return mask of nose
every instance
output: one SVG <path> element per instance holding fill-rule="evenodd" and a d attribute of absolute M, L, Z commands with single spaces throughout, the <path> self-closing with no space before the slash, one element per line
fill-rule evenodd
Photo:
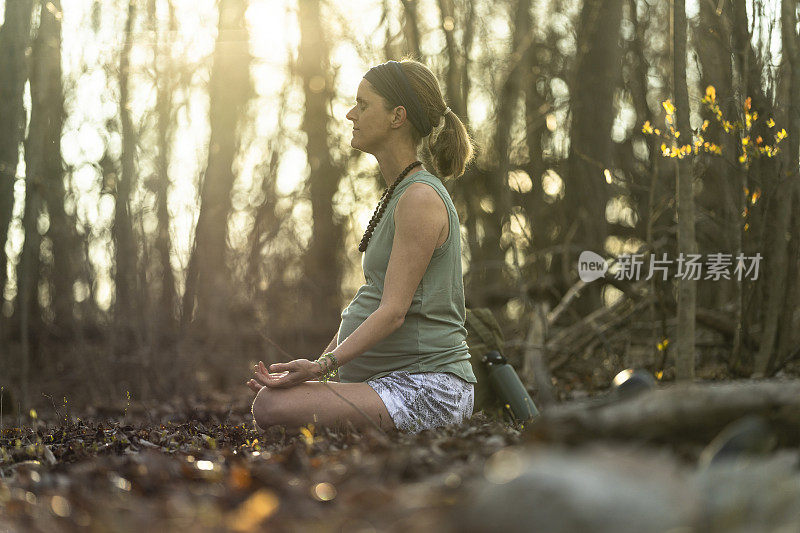
<path fill-rule="evenodd" d="M 346 115 L 346 119 L 350 120 L 354 122 L 356 121 L 354 110 L 355 112 L 355 106 L 351 108 Z"/>

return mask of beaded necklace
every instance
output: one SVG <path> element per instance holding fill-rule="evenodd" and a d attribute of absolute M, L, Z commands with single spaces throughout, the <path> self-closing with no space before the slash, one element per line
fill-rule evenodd
<path fill-rule="evenodd" d="M 411 169 L 418 165 L 423 164 L 418 159 L 403 170 L 393 184 L 386 189 L 378 203 L 366 230 L 359 245 L 359 251 L 362 252 L 366 251 L 368 243 L 376 226 L 382 217 L 383 214 L 396 186 L 407 176 Z"/>

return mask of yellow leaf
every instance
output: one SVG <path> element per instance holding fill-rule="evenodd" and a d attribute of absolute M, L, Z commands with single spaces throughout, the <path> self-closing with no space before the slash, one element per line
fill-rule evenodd
<path fill-rule="evenodd" d="M 305 442 L 307 446 L 313 445 L 314 441 L 314 425 L 310 422 L 307 427 L 301 427 L 301 433 Z"/>
<path fill-rule="evenodd" d="M 675 108 L 671 102 L 671 100 L 667 99 L 669 100 L 665 100 L 662 104 L 667 114 L 670 115 L 674 113 L 675 109 Z"/>
<path fill-rule="evenodd" d="M 706 95 L 712 102 L 714 101 L 716 97 L 715 88 L 713 85 L 709 85 L 706 89 Z"/>
<path fill-rule="evenodd" d="M 228 515 L 227 519 L 227 523 L 230 528 L 236 531 L 252 531 L 257 529 L 259 525 L 276 511 L 279 505 L 279 500 L 275 493 L 268 489 L 260 489 L 251 496 L 245 501 L 235 510 Z"/>
<path fill-rule="evenodd" d="M 775 125 L 775 123 L 773 119 L 771 117 L 767 122 L 767 126 L 770 128 L 774 127 Z"/>

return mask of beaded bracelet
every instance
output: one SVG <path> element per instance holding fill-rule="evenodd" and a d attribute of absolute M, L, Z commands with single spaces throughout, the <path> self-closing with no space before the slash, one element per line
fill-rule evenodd
<path fill-rule="evenodd" d="M 320 367 L 323 371 L 323 375 L 319 378 L 321 382 L 326 382 L 332 377 L 337 374 L 338 370 L 338 361 L 335 356 L 331 353 L 327 353 L 322 355 L 319 359 L 315 361 Z M 325 364 L 323 368 L 322 360 L 327 358 L 332 359 L 334 367 L 331 370 L 327 362 Z"/>
<path fill-rule="evenodd" d="M 329 352 L 324 354 L 320 357 L 328 357 L 333 360 L 334 366 L 335 370 L 336 369 L 340 366 L 337 359 L 333 353 L 334 352 Z"/>

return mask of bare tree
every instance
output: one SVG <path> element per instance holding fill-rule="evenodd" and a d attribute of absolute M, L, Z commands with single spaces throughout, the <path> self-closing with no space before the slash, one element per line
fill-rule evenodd
<path fill-rule="evenodd" d="M 25 239 L 17 277 L 20 289 L 18 295 L 19 307 L 18 314 L 23 351 L 22 367 L 23 401 L 27 405 L 29 400 L 28 383 L 30 365 L 38 350 L 38 340 L 43 331 L 42 310 L 40 303 L 40 288 L 47 280 L 42 273 L 40 218 L 45 211 L 49 216 L 52 231 L 49 235 L 53 248 L 53 288 L 49 289 L 53 304 L 59 306 L 59 313 L 67 313 L 68 302 L 60 300 L 71 296 L 71 282 L 66 272 L 54 272 L 60 268 L 69 268 L 69 257 L 65 255 L 69 242 L 54 242 L 68 235 L 66 228 L 56 226 L 66 224 L 63 214 L 63 173 L 60 146 L 61 128 L 63 109 L 61 86 L 61 8 L 58 0 L 41 5 L 38 32 L 32 48 L 31 91 L 31 115 L 28 135 L 25 141 L 26 187 L 23 221 Z M 70 290 L 65 296 L 63 290 Z"/>
<path fill-rule="evenodd" d="M 704 184 L 703 193 L 698 199 L 713 217 L 707 221 L 708 228 L 704 233 L 735 256 L 743 251 L 741 213 L 743 208 L 742 200 L 747 178 L 745 169 L 737 161 L 737 146 L 733 135 L 727 135 L 714 117 L 706 111 L 702 115 L 710 121 L 706 135 L 710 138 L 721 138 L 720 142 L 723 147 L 723 157 L 710 159 L 701 176 Z M 732 11 L 722 3 L 723 10 L 714 5 L 701 2 L 699 23 L 694 32 L 696 42 L 695 49 L 700 57 L 702 65 L 701 90 L 713 85 L 717 97 L 724 109 L 726 116 L 735 116 L 737 112 L 733 68 L 730 60 L 731 52 L 730 40 L 724 37 L 730 34 L 732 23 Z M 734 279 L 729 282 L 720 281 L 720 303 L 732 299 L 735 330 L 731 355 L 731 367 L 737 368 L 741 367 L 743 290 L 741 282 Z"/>
<path fill-rule="evenodd" d="M 608 194 L 605 171 L 611 169 L 613 148 L 611 130 L 615 113 L 614 97 L 620 75 L 620 54 L 618 45 L 622 10 L 622 0 L 586 0 L 582 8 L 578 29 L 577 52 L 570 90 L 570 109 L 572 117 L 570 128 L 570 150 L 566 175 L 564 177 L 564 207 L 575 228 L 563 228 L 564 234 L 573 235 L 575 244 L 581 248 L 603 253 L 608 230 L 605 215 Z M 599 285 L 590 285 L 578 305 L 585 311 L 600 305 Z"/>
<path fill-rule="evenodd" d="M 231 192 L 235 177 L 232 166 L 240 146 L 239 127 L 244 119 L 244 110 L 253 92 L 249 69 L 250 61 L 249 42 L 244 16 L 248 3 L 240 0 L 221 0 L 219 4 L 218 34 L 214 53 L 209 90 L 210 104 L 210 136 L 207 165 L 201 183 L 201 204 L 187 276 L 181 323 L 186 326 L 194 317 L 197 331 L 213 335 L 212 326 L 220 324 L 220 316 L 224 316 L 230 291 L 230 272 L 226 261 L 228 218 L 231 208 Z"/>
<path fill-rule="evenodd" d="M 689 119 L 689 108 L 688 89 L 686 79 L 686 27 L 685 0 L 673 0 L 673 60 L 674 64 L 673 87 L 677 112 L 677 134 L 682 135 L 677 140 L 679 144 L 691 144 L 691 131 Z M 676 379 L 681 380 L 693 380 L 695 373 L 695 331 L 696 309 L 696 281 L 682 276 L 678 281 L 678 333 L 676 361 Z M 695 212 L 693 190 L 693 175 L 689 156 L 676 160 L 676 178 L 678 225 L 678 249 L 681 254 L 697 254 L 697 243 L 695 237 Z"/>
<path fill-rule="evenodd" d="M 785 1 L 782 5 L 782 39 L 783 49 L 780 80 L 778 82 L 778 101 L 786 103 L 779 110 L 780 122 L 789 124 L 789 148 L 783 151 L 781 169 L 776 187 L 776 208 L 774 214 L 774 235 L 766 254 L 768 265 L 772 266 L 768 272 L 766 297 L 767 301 L 764 310 L 760 348 L 755 361 L 754 373 L 756 377 L 763 377 L 772 373 L 776 362 L 778 328 L 782 313 L 789 314 L 793 313 L 794 305 L 785 306 L 787 277 L 795 265 L 788 264 L 790 244 L 785 237 L 790 226 L 792 208 L 798 177 L 798 111 L 791 106 L 798 98 L 794 91 L 800 90 L 800 56 L 798 52 L 795 12 L 797 6 Z M 788 325 L 792 322 L 788 320 L 783 323 Z M 787 330 L 784 335 L 791 334 Z"/>
<path fill-rule="evenodd" d="M 25 53 L 29 41 L 33 0 L 6 0 L 5 5 L 5 19 L 0 31 L 0 71 L 4 80 L 0 84 L 0 305 L 3 300 L 3 290 L 6 284 L 7 260 L 5 250 L 8 228 L 11 220 L 14 201 L 13 189 L 19 158 L 19 148 L 24 135 L 25 123 L 25 112 L 23 104 L 23 92 L 28 73 Z M 0 328 L 0 341 L 4 335 Z"/>
<path fill-rule="evenodd" d="M 120 57 L 119 70 L 119 108 L 122 138 L 121 173 L 115 184 L 115 211 L 113 232 L 115 255 L 115 297 L 114 312 L 120 338 L 121 346 L 127 346 L 130 334 L 141 335 L 140 306 L 138 299 L 139 287 L 137 277 L 137 250 L 132 223 L 132 216 L 130 208 L 130 196 L 136 185 L 136 171 L 135 162 L 137 146 L 137 134 L 134 130 L 130 110 L 130 58 L 133 41 L 132 27 L 136 14 L 136 0 L 131 0 L 128 4 L 127 16 L 124 29 L 124 42 Z"/>
<path fill-rule="evenodd" d="M 46 234 L 52 247 L 52 260 L 47 262 L 50 269 L 47 274 L 53 318 L 54 332 L 58 335 L 71 337 L 74 325 L 73 307 L 74 303 L 73 287 L 76 277 L 75 252 L 78 247 L 74 220 L 65 213 L 66 192 L 61 147 L 61 139 L 64 117 L 64 101 L 61 64 L 61 28 L 62 10 L 60 1 L 52 1 L 44 4 L 40 21 L 39 35 L 44 34 L 35 72 L 39 77 L 41 99 L 39 103 L 46 111 L 46 128 L 44 142 L 45 150 L 42 154 L 42 175 L 45 179 L 42 190 L 49 220 L 49 225 Z"/>
<path fill-rule="evenodd" d="M 450 107 L 462 119 L 466 119 L 466 100 L 462 85 L 464 77 L 463 72 L 468 61 L 467 52 L 459 50 L 455 36 L 456 18 L 454 0 L 438 0 L 442 28 L 445 35 L 445 46 L 448 62 L 445 77 L 446 81 L 445 88 L 445 95 Z M 467 34 L 471 33 L 472 29 L 464 26 L 463 31 Z M 472 22 L 468 16 L 464 24 Z M 470 1 L 470 9 L 474 11 L 473 5 Z"/>
<path fill-rule="evenodd" d="M 316 345 L 325 342 L 338 325 L 341 308 L 342 253 L 343 247 L 343 223 L 333 211 L 333 199 L 344 171 L 333 161 L 329 142 L 329 111 L 335 92 L 335 76 L 330 64 L 330 50 L 323 24 L 319 0 L 302 0 L 299 4 L 300 42 L 297 69 L 302 81 L 305 104 L 302 127 L 307 137 L 307 157 L 310 170 L 309 185 L 313 222 L 313 233 L 305 261 L 305 269 L 307 276 L 307 297 L 311 307 L 310 316 L 314 317 L 310 325 Z"/>
<path fill-rule="evenodd" d="M 511 130 L 520 108 L 522 78 L 524 65 L 523 59 L 531 42 L 531 0 L 518 0 L 510 6 L 509 18 L 512 22 L 510 50 L 499 82 L 499 95 L 495 112 L 496 116 L 493 132 L 491 152 L 485 161 L 491 168 L 484 171 L 475 171 L 464 177 L 464 188 L 470 182 L 475 185 L 470 195 L 481 194 L 478 202 L 473 201 L 467 193 L 468 219 L 473 227 L 481 226 L 484 234 L 482 240 L 473 235 L 470 245 L 471 267 L 469 298 L 473 306 L 501 307 L 509 298 L 505 268 L 505 249 L 501 242 L 504 222 L 509 219 L 511 207 L 511 196 L 508 184 L 508 173 L 510 169 Z M 481 214 L 477 204 L 483 199 L 485 214 Z"/>
<path fill-rule="evenodd" d="M 795 2 L 782 0 L 782 31 L 783 53 L 787 60 L 790 77 L 788 85 L 789 96 L 787 100 L 788 132 L 786 155 L 789 175 L 786 194 L 794 196 L 790 203 L 800 207 L 800 177 L 798 173 L 800 153 L 800 34 L 795 30 L 797 22 Z M 800 274 L 793 266 L 800 264 L 800 209 L 794 208 L 792 215 L 792 220 L 789 232 L 791 236 L 786 263 L 788 279 L 785 292 L 785 297 L 779 330 L 774 370 L 778 369 L 797 353 L 798 335 L 794 313 L 800 299 Z"/>
<path fill-rule="evenodd" d="M 403 32 L 405 36 L 406 49 L 405 54 L 412 54 L 415 59 L 422 60 L 422 54 L 420 46 L 420 34 L 416 0 L 401 0 L 403 7 Z"/>
<path fill-rule="evenodd" d="M 157 220 L 158 222 L 155 239 L 156 261 L 158 265 L 160 290 L 153 323 L 164 333 L 172 331 L 175 319 L 176 289 L 170 258 L 171 243 L 169 231 L 170 219 L 168 211 L 169 163 L 171 152 L 171 136 L 174 131 L 174 111 L 173 94 L 176 82 L 175 67 L 169 52 L 171 41 L 171 37 L 163 44 L 159 37 L 163 33 L 172 36 L 177 28 L 175 10 L 172 0 L 166 1 L 168 12 L 168 32 L 160 32 L 156 27 L 153 55 L 156 88 L 157 152 L 154 184 Z M 155 0 L 149 0 L 149 11 L 154 14 L 156 10 Z M 157 19 L 153 16 L 153 26 Z"/>

